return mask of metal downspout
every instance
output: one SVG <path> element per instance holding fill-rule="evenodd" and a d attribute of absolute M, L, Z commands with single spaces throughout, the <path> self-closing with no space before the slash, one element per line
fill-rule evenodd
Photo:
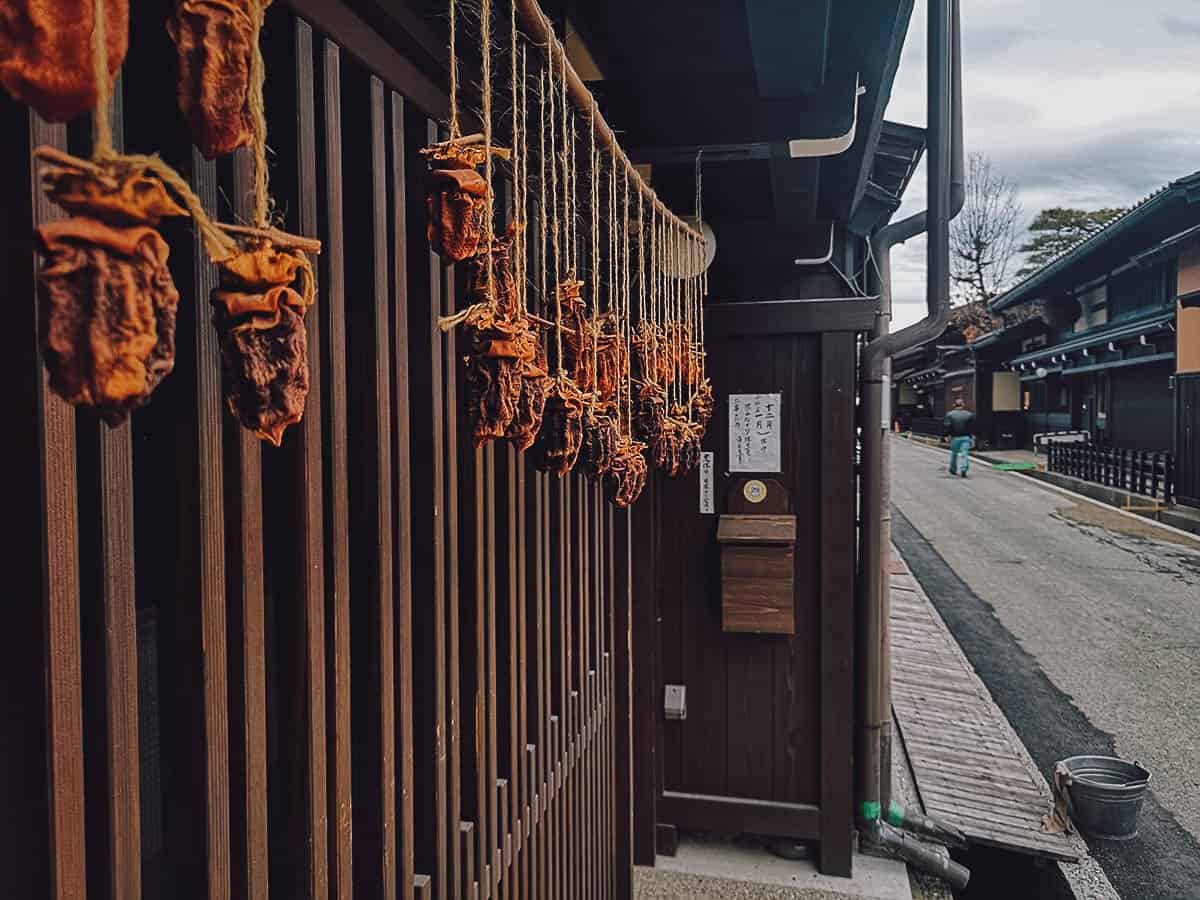
<path fill-rule="evenodd" d="M 928 30 L 928 210 L 881 229 L 871 242 L 878 269 L 880 313 L 862 357 L 864 389 L 862 512 L 862 571 L 858 636 L 860 704 L 859 750 L 859 792 L 862 818 L 869 823 L 887 809 L 891 793 L 891 692 L 889 635 L 888 552 L 891 544 L 889 423 L 884 422 L 884 390 L 890 390 L 891 356 L 934 339 L 943 332 L 949 313 L 949 222 L 962 208 L 965 198 L 962 122 L 960 0 L 930 0 Z M 929 235 L 927 251 L 927 317 L 912 326 L 891 334 L 892 302 L 890 256 L 891 248 L 927 231 Z"/>

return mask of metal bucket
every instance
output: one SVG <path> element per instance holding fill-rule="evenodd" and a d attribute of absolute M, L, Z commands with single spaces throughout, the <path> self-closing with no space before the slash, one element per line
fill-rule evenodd
<path fill-rule="evenodd" d="M 1136 837 L 1138 832 L 1138 817 L 1148 790 L 1151 773 L 1139 764 L 1102 756 L 1077 756 L 1063 760 L 1060 764 L 1068 773 L 1067 792 L 1071 819 L 1084 835 L 1111 840 L 1126 840 Z"/>

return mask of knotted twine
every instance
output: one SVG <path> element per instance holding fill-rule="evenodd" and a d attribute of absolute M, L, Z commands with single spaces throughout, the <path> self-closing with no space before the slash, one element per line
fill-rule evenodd
<path fill-rule="evenodd" d="M 109 106 L 111 89 L 108 73 L 107 22 L 105 0 L 94 0 L 93 65 L 97 89 L 97 104 L 94 115 L 95 133 L 92 160 L 101 167 L 120 165 L 141 169 L 151 172 L 176 194 L 191 217 L 209 256 L 215 262 L 230 258 L 237 250 L 237 243 L 221 230 L 204 209 L 202 203 L 182 176 L 156 155 L 117 153 L 114 148 Z"/>

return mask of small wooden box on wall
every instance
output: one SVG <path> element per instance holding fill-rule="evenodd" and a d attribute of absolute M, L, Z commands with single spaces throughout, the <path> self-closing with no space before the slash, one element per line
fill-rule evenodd
<path fill-rule="evenodd" d="M 795 633 L 794 581 L 796 517 L 792 515 L 724 515 L 720 517 L 717 538 L 721 554 L 723 630 L 729 632 L 791 635 Z"/>

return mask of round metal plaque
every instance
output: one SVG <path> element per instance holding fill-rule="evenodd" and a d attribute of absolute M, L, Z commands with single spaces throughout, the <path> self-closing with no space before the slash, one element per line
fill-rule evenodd
<path fill-rule="evenodd" d="M 767 496 L 767 486 L 762 480 L 750 480 L 744 486 L 743 493 L 747 501 L 756 504 L 763 502 Z"/>

